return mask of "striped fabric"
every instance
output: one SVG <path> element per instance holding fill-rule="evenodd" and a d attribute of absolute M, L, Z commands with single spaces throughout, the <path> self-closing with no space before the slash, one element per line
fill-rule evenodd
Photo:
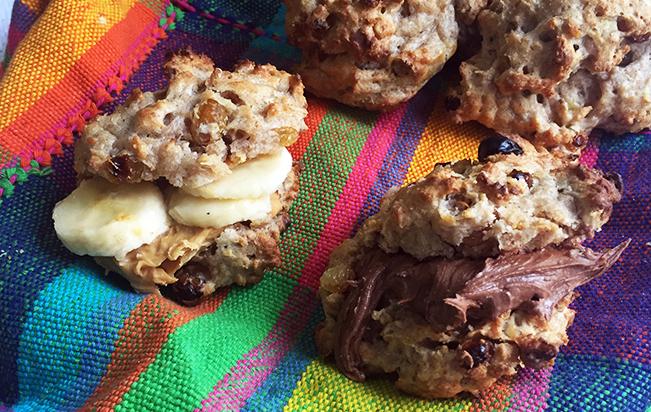
<path fill-rule="evenodd" d="M 393 411 L 564 410 L 643 411 L 651 405 L 651 294 L 651 136 L 646 133 L 622 136 L 595 135 L 581 161 L 623 175 L 626 187 L 623 201 L 617 205 L 610 223 L 590 245 L 598 249 L 631 237 L 631 246 L 613 270 L 580 289 L 581 295 L 573 305 L 579 314 L 570 332 L 571 343 L 563 349 L 553 369 L 538 371 L 525 369 L 515 377 L 501 380 L 479 397 L 427 402 L 399 394 L 387 380 L 377 379 L 361 384 L 348 380 L 316 355 L 312 334 L 323 316 L 316 294 L 319 278 L 334 247 L 352 234 L 367 217 L 377 211 L 381 197 L 392 186 L 408 183 L 427 173 L 435 162 L 475 156 L 479 139 L 489 132 L 476 124 L 453 126 L 442 109 L 445 80 L 434 79 L 411 101 L 388 113 L 372 113 L 309 97 L 308 129 L 289 150 L 304 163 L 300 192 L 290 211 L 292 224 L 282 237 L 282 266 L 270 272 L 254 287 L 225 289 L 195 308 L 184 308 L 162 298 L 137 294 L 118 275 L 106 274 L 88 258 L 78 258 L 63 248 L 52 230 L 51 210 L 75 185 L 71 147 L 74 137 L 97 112 L 109 112 L 136 87 L 151 91 L 165 85 L 161 66 L 169 53 L 187 47 L 210 56 L 219 66 L 228 68 L 241 57 L 272 63 L 288 70 L 297 60 L 297 52 L 286 44 L 283 28 L 283 8 L 278 0 L 204 0 L 163 2 L 154 0 L 18 0 L 14 5 L 6 72 L 0 84 L 0 390 L 0 410 L 221 410 L 273 411 L 282 410 Z"/>

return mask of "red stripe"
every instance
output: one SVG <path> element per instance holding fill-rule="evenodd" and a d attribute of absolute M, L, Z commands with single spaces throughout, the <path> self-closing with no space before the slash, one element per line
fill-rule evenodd
<path fill-rule="evenodd" d="M 138 379 L 141 373 L 145 371 L 154 360 L 173 332 L 179 327 L 202 315 L 215 312 L 229 292 L 229 288 L 222 288 L 207 300 L 195 307 L 186 308 L 159 296 L 149 295 L 133 309 L 119 333 L 119 337 L 106 372 L 98 386 L 80 410 L 112 410 L 122 399 L 124 395 Z"/>
<path fill-rule="evenodd" d="M 287 148 L 295 161 L 301 159 L 309 144 L 315 134 L 327 111 L 327 106 L 326 102 L 320 99 L 315 98 L 308 100 L 308 114 L 305 120 L 308 128 L 307 130 L 302 132 L 296 142 Z"/>
<path fill-rule="evenodd" d="M 91 96 L 97 86 L 96 79 L 107 80 L 107 73 L 116 66 L 116 60 L 114 56 L 123 56 L 141 34 L 143 30 L 134 30 L 134 27 L 150 27 L 152 23 L 157 23 L 159 17 L 152 10 L 137 2 L 129 11 L 123 20 L 116 24 L 101 38 L 99 42 L 82 55 L 78 61 L 72 66 L 61 81 L 41 97 L 35 104 L 0 131 L 0 140 L 5 148 L 11 151 L 13 155 L 25 154 L 34 148 L 35 137 L 39 137 L 52 130 L 54 125 L 60 122 L 74 108 L 81 109 L 83 105 Z M 141 47 L 150 47 L 142 43 Z"/>

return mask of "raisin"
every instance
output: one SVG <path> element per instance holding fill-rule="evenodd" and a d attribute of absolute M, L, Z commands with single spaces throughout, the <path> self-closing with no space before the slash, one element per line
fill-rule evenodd
<path fill-rule="evenodd" d="M 187 306 L 193 306 L 199 303 L 203 295 L 202 289 L 204 288 L 208 275 L 208 271 L 205 266 L 191 263 L 179 269 L 175 274 L 177 282 L 161 287 L 161 293 L 171 299 Z"/>
<path fill-rule="evenodd" d="M 500 154 L 509 154 L 522 155 L 524 150 L 514 141 L 503 136 L 493 136 L 485 139 L 480 143 L 478 151 L 478 157 L 481 162 L 486 161 L 489 156 Z"/>
<path fill-rule="evenodd" d="M 128 154 L 123 154 L 116 156 L 112 157 L 108 162 L 108 169 L 111 174 L 119 180 L 128 182 L 133 180 L 136 173 L 136 169 L 134 163 L 131 159 Z"/>
<path fill-rule="evenodd" d="M 558 354 L 558 350 L 553 346 L 544 342 L 540 342 L 534 345 L 524 345 L 520 348 L 522 360 L 525 366 L 537 369 L 544 368 L 550 366 L 551 362 Z"/>
<path fill-rule="evenodd" d="M 468 353 L 472 359 L 472 365 L 465 365 L 469 368 L 474 368 L 487 361 L 492 357 L 494 350 L 494 346 L 492 342 L 481 339 L 465 344 L 463 347 L 464 351 Z"/>
<path fill-rule="evenodd" d="M 190 132 L 195 144 L 202 147 L 210 143 L 212 137 L 207 133 L 203 133 L 199 131 L 201 124 L 216 124 L 221 129 L 225 128 L 228 122 L 228 112 L 225 107 L 221 105 L 216 101 L 212 99 L 208 99 L 199 105 L 197 109 L 190 125 Z"/>
<path fill-rule="evenodd" d="M 459 98 L 454 96 L 447 96 L 445 99 L 444 106 L 445 104 L 445 109 L 448 111 L 456 111 L 461 106 L 461 102 Z"/>

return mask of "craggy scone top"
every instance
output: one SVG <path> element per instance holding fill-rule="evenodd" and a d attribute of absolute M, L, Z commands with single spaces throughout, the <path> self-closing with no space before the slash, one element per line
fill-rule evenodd
<path fill-rule="evenodd" d="M 651 2 L 647 0 L 616 1 L 608 0 L 457 0 L 457 10 L 461 21 L 468 23 L 476 19 L 477 29 L 481 37 L 481 46 L 474 56 L 460 65 L 462 79 L 451 105 L 457 121 L 475 120 L 506 135 L 525 137 L 547 148 L 562 147 L 564 151 L 574 151 L 587 141 L 586 137 L 595 126 L 616 133 L 638 131 L 651 125 Z"/>
<path fill-rule="evenodd" d="M 277 69 L 271 65 L 258 65 L 249 61 L 240 62 L 231 72 L 216 68 L 208 57 L 187 52 L 173 57 L 165 66 L 170 78 L 168 89 L 152 93 L 135 90 L 123 106 L 118 107 L 113 114 L 103 116 L 87 126 L 76 147 L 75 168 L 80 176 L 99 175 L 112 182 L 129 182 L 152 181 L 162 177 L 174 186 L 191 188 L 206 185 L 229 173 L 229 168 L 259 155 L 269 153 L 293 143 L 301 131 L 306 129 L 304 118 L 307 113 L 307 104 L 303 94 L 303 85 L 299 77 Z"/>
<path fill-rule="evenodd" d="M 452 0 L 328 0 L 324 1 L 306 0 L 286 0 L 287 8 L 286 28 L 290 42 L 302 49 L 303 60 L 299 70 L 307 88 L 319 96 L 332 98 L 344 103 L 373 110 L 390 108 L 410 98 L 437 72 L 456 50 L 458 30 Z"/>
<path fill-rule="evenodd" d="M 437 165 L 429 175 L 410 185 L 390 192 L 382 202 L 380 212 L 367 220 L 361 231 L 362 238 L 372 237 L 387 253 L 403 251 L 419 259 L 437 256 L 487 257 L 507 252 L 529 252 L 553 245 L 576 246 L 583 240 L 592 237 L 610 217 L 613 205 L 621 199 L 617 177 L 606 177 L 598 170 L 557 158 L 543 149 L 536 149 L 523 140 L 519 142 L 525 153 L 498 154 L 490 156 L 488 161 L 480 162 L 467 160 Z"/>

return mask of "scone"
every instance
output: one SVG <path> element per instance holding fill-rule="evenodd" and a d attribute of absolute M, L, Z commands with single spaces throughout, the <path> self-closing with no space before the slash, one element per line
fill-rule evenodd
<path fill-rule="evenodd" d="M 170 78 L 168 88 L 154 93 L 135 90 L 123 106 L 119 107 L 111 114 L 102 116 L 86 127 L 75 152 L 75 168 L 80 176 L 97 175 L 115 183 L 149 181 L 163 178 L 173 186 L 194 188 L 211 183 L 228 174 L 231 167 L 263 154 L 271 153 L 294 142 L 301 131 L 306 129 L 307 104 L 303 92 L 304 87 L 299 77 L 277 69 L 271 65 L 258 65 L 249 61 L 240 62 L 232 72 L 216 68 L 208 57 L 187 52 L 173 56 L 165 66 Z"/>
<path fill-rule="evenodd" d="M 252 63 L 241 63 L 234 74 L 214 69 L 206 57 L 188 54 L 173 57 L 166 67 L 185 67 L 176 71 L 166 92 L 145 95 L 138 92 L 112 115 L 103 116 L 87 127 L 76 145 L 80 186 L 55 206 L 53 217 L 56 233 L 66 247 L 77 255 L 90 255 L 105 268 L 122 274 L 137 291 L 159 293 L 191 306 L 220 287 L 234 284 L 243 285 L 259 281 L 265 271 L 280 264 L 279 239 L 289 221 L 288 210 L 298 190 L 298 169 L 285 145 L 292 143 L 304 127 L 305 105 L 300 79 L 269 66 L 256 66 Z M 161 113 L 174 109 L 173 119 L 156 132 L 145 132 L 141 123 L 151 124 Z"/>
<path fill-rule="evenodd" d="M 388 109 L 409 99 L 433 76 L 454 53 L 456 49 L 458 30 L 452 0 L 375 0 L 369 1 L 347 0 L 330 0 L 317 2 L 310 0 L 287 0 L 286 29 L 290 42 L 302 50 L 302 61 L 299 71 L 307 88 L 316 95 L 334 99 L 349 105 L 375 110 Z"/>
<path fill-rule="evenodd" d="M 505 135 L 525 137 L 547 148 L 559 148 L 563 153 L 575 152 L 585 144 L 588 135 L 595 127 L 616 133 L 635 132 L 651 126 L 651 3 L 647 0 L 619 1 L 597 0 L 493 0 L 457 0 L 457 8 L 462 20 L 469 24 L 474 21 L 482 40 L 480 51 L 460 65 L 461 82 L 448 103 L 458 122 L 475 120 Z"/>
<path fill-rule="evenodd" d="M 568 307 L 575 295 L 574 289 L 600 275 L 614 264 L 629 243 L 598 252 L 582 247 L 580 241 L 593 235 L 609 218 L 613 204 L 620 199 L 617 179 L 610 180 L 597 171 L 557 159 L 542 149 L 538 151 L 526 143 L 498 137 L 484 141 L 480 147 L 480 160 L 437 165 L 430 175 L 404 188 L 392 190 L 383 201 L 380 212 L 366 221 L 358 233 L 335 250 L 321 279 L 320 292 L 326 318 L 317 331 L 316 340 L 321 354 L 333 357 L 339 369 L 351 379 L 362 381 L 368 376 L 388 374 L 395 376 L 398 389 L 425 398 L 450 397 L 462 392 L 477 394 L 501 377 L 515 374 L 520 367 L 543 368 L 552 365 L 560 347 L 567 343 L 567 330 L 574 318 L 574 311 Z"/>

